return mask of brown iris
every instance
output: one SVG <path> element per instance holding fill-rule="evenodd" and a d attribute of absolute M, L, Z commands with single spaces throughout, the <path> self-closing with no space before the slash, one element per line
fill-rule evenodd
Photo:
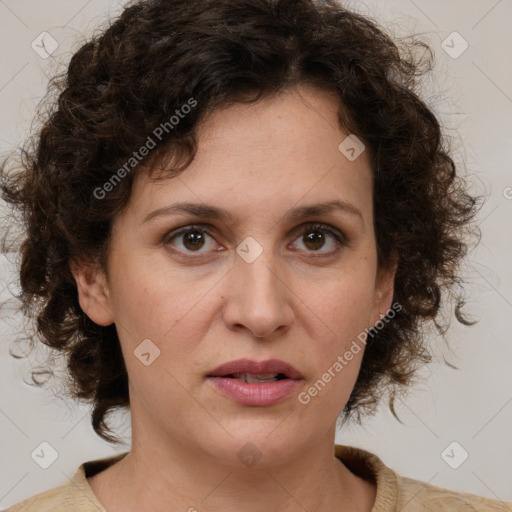
<path fill-rule="evenodd" d="M 306 245 L 308 242 L 311 243 L 315 246 L 313 247 L 309 247 L 315 250 L 320 249 L 323 245 L 325 240 L 324 239 L 324 235 L 322 234 L 318 231 L 310 231 L 305 237 L 306 241 L 307 239 Z"/>

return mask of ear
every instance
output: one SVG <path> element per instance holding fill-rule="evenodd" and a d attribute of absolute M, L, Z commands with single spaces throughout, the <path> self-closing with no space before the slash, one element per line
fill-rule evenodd
<path fill-rule="evenodd" d="M 374 306 L 372 314 L 372 325 L 374 325 L 381 319 L 381 315 L 384 317 L 391 307 L 394 293 L 394 281 L 398 264 L 398 258 L 395 254 L 392 259 L 392 263 L 387 267 L 382 267 L 378 269 L 376 281 L 374 300 Z"/>
<path fill-rule="evenodd" d="M 75 279 L 77 287 L 80 305 L 85 314 L 95 323 L 102 326 L 107 326 L 115 322 L 111 310 L 109 291 L 105 274 L 99 264 L 86 263 L 71 259 L 69 263 L 70 269 Z"/>

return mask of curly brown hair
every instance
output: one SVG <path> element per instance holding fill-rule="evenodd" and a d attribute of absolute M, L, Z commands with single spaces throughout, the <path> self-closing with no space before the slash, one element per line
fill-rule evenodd
<path fill-rule="evenodd" d="M 8 170 L 7 159 L 2 162 L 0 175 L 3 198 L 21 215 L 24 233 L 19 241 L 21 302 L 25 314 L 36 319 L 34 337 L 67 358 L 67 392 L 74 398 L 92 402 L 92 426 L 99 436 L 112 443 L 120 442 L 106 423 L 107 413 L 129 405 L 128 378 L 115 325 L 103 327 L 92 322 L 79 306 L 77 287 L 69 265 L 71 257 L 100 262 L 105 272 L 112 222 L 128 203 L 136 172 L 150 172 L 154 179 L 180 173 L 193 161 L 197 148 L 196 131 L 198 123 L 217 108 L 239 102 L 250 103 L 303 83 L 336 92 L 340 101 L 339 125 L 365 142 L 374 176 L 374 219 L 379 267 L 390 266 L 394 255 L 399 255 L 393 300 L 402 306 L 390 323 L 369 335 L 359 376 L 343 414 L 360 422 L 362 413 L 371 413 L 385 393 L 392 411 L 396 394 L 410 384 L 415 371 L 432 358 L 423 327 L 434 324 L 443 336 L 450 322 L 440 320 L 444 298 L 457 298 L 456 318 L 469 324 L 460 311 L 462 283 L 459 266 L 469 247 L 466 236 L 477 232 L 474 222 L 479 198 L 469 196 L 465 180 L 459 176 L 435 114 L 417 95 L 418 80 L 432 70 L 433 55 L 429 45 L 415 38 L 395 42 L 374 21 L 340 6 L 335 0 L 146 0 L 128 4 L 119 17 L 75 51 L 65 72 L 51 80 L 46 100 L 56 94 L 36 136 L 27 140 L 14 167 Z M 157 147 L 105 194 L 96 194 L 147 140 L 156 127 L 169 120 L 192 97 L 198 104 L 171 129 L 165 130 Z M 172 159 L 174 168 L 153 175 L 157 162 Z"/>

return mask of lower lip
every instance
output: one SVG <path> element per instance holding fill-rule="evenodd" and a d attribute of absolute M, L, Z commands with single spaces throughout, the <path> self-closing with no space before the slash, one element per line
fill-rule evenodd
<path fill-rule="evenodd" d="M 227 397 L 240 404 L 250 406 L 267 406 L 275 404 L 282 401 L 291 396 L 303 385 L 301 380 L 284 379 L 277 381 L 265 383 L 247 383 L 233 378 L 217 377 L 208 377 L 208 381 L 219 391 Z"/>

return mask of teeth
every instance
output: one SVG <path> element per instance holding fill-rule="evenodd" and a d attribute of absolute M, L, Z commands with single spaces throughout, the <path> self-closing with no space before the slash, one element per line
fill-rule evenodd
<path fill-rule="evenodd" d="M 256 375 L 245 373 L 237 373 L 232 375 L 235 379 L 243 381 L 249 383 L 257 383 L 272 382 L 277 381 L 278 373 L 270 374 L 254 374 Z"/>

